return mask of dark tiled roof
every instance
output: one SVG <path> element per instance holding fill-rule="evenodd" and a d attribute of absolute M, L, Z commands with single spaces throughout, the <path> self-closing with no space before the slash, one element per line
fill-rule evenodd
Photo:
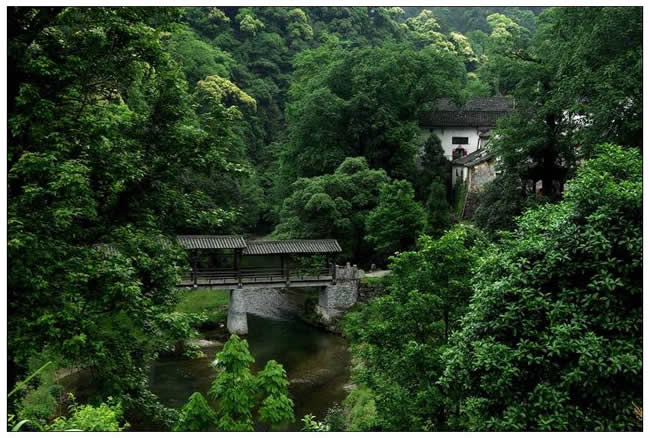
<path fill-rule="evenodd" d="M 237 249 L 244 248 L 247 246 L 243 237 L 238 235 L 181 235 L 176 237 L 180 245 L 186 249 Z"/>
<path fill-rule="evenodd" d="M 464 105 L 460 106 L 449 99 L 439 99 L 435 104 L 436 109 L 431 113 L 422 118 L 421 123 L 424 126 L 437 127 L 494 127 L 498 119 L 510 113 L 514 107 L 512 99 L 504 97 L 487 97 L 471 99 Z"/>
<path fill-rule="evenodd" d="M 296 253 L 305 253 L 309 254 L 322 253 L 335 253 L 343 251 L 335 239 L 320 239 L 318 240 L 270 240 L 248 241 L 246 247 L 241 254 L 246 255 L 284 254 Z"/>
<path fill-rule="evenodd" d="M 452 165 L 457 166 L 472 167 L 491 158 L 492 158 L 492 154 L 486 149 L 479 149 L 463 157 L 458 158 L 452 161 Z"/>

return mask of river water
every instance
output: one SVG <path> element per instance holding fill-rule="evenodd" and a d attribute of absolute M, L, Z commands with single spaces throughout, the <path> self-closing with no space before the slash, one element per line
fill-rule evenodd
<path fill-rule="evenodd" d="M 322 420 L 331 406 L 342 401 L 347 394 L 345 387 L 349 380 L 349 369 L 350 357 L 345 340 L 341 337 L 311 326 L 299 320 L 276 320 L 248 314 L 249 333 L 246 337 L 250 351 L 256 360 L 252 367 L 254 372 L 262 369 L 268 360 L 275 360 L 283 365 L 290 381 L 289 391 L 294 404 L 295 423 L 287 426 L 285 430 L 299 430 L 301 426 L 300 419 L 306 414 L 312 413 L 318 420 Z M 202 348 L 207 357 L 194 359 L 184 359 L 172 358 L 160 359 L 153 364 L 151 371 L 151 389 L 160 399 L 163 404 L 173 408 L 180 408 L 195 390 L 206 395 L 216 375 L 216 371 L 211 365 L 216 353 L 222 348 L 219 344 Z M 206 339 L 223 339 L 223 331 L 202 332 L 202 337 Z"/>

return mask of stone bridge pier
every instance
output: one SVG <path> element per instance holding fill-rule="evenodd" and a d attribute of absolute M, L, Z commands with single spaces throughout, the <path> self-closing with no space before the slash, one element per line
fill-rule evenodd
<path fill-rule="evenodd" d="M 360 279 L 364 276 L 364 271 L 357 268 L 358 267 L 347 262 L 346 266 L 336 266 L 336 279 L 335 283 L 322 287 L 320 291 L 318 305 L 315 307 L 317 312 L 326 324 L 343 315 L 345 311 L 357 302 Z"/>
<path fill-rule="evenodd" d="M 230 289 L 230 300 L 227 318 L 227 329 L 231 334 L 244 335 L 248 333 L 247 314 L 246 298 L 244 295 L 244 288 Z"/>
<path fill-rule="evenodd" d="M 264 287 L 238 287 L 230 290 L 230 301 L 227 319 L 227 329 L 231 334 L 244 335 L 248 333 L 247 312 L 259 314 L 272 313 L 273 310 L 279 310 L 286 305 L 286 300 L 281 296 L 281 292 L 291 288 L 291 282 L 280 285 L 268 285 Z M 346 310 L 357 302 L 360 279 L 364 276 L 364 272 L 348 262 L 345 266 L 335 266 L 336 272 L 332 279 L 317 283 L 320 288 L 318 304 L 315 309 L 323 323 L 328 324 L 344 314 Z M 293 287 L 308 287 L 312 284 L 302 284 L 298 283 Z"/>

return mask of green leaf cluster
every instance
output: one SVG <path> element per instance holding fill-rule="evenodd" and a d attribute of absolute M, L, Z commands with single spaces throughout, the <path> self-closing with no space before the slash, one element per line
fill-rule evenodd
<path fill-rule="evenodd" d="M 178 422 L 174 426 L 174 431 L 253 431 L 255 426 L 254 413 L 257 412 L 257 421 L 273 426 L 294 422 L 293 401 L 289 398 L 287 374 L 282 365 L 273 360 L 267 362 L 263 370 L 253 376 L 249 366 L 255 361 L 249 352 L 247 341 L 233 335 L 216 356 L 215 366 L 219 372 L 208 394 L 216 403 L 216 412 L 209 406 L 205 398 L 199 393 L 193 393 L 186 405 L 182 408 Z"/>

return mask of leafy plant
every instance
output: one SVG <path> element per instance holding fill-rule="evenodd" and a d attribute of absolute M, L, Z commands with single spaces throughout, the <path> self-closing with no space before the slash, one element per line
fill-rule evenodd
<path fill-rule="evenodd" d="M 301 431 L 308 432 L 328 432 L 329 428 L 327 424 L 323 422 L 317 421 L 312 414 L 306 414 L 301 420 L 303 424 Z"/>
<path fill-rule="evenodd" d="M 252 431 L 254 427 L 254 411 L 258 414 L 257 421 L 273 426 L 294 421 L 293 403 L 288 394 L 288 382 L 285 369 L 280 364 L 272 360 L 267 363 L 264 369 L 254 376 L 249 369 L 254 360 L 248 349 L 247 341 L 233 334 L 216 357 L 214 364 L 219 373 L 207 394 L 217 402 L 216 413 L 210 408 L 202 395 L 198 393 L 194 393 L 182 410 L 178 421 L 174 427 L 174 431 L 206 431 L 210 430 L 231 431 Z"/>
<path fill-rule="evenodd" d="M 189 432 L 200 431 L 208 431 L 215 430 L 217 426 L 217 418 L 215 412 L 212 410 L 204 396 L 198 392 L 194 392 L 189 398 L 187 403 L 183 407 L 180 412 L 179 418 L 173 429 L 175 431 L 185 431 Z"/>
<path fill-rule="evenodd" d="M 122 431 L 128 428 L 130 424 L 126 423 L 120 426 L 123 413 L 121 402 L 114 401 L 112 397 L 109 397 L 106 403 L 102 402 L 99 406 L 85 405 L 79 405 L 75 402 L 73 394 L 69 394 L 72 403 L 68 408 L 71 414 L 68 418 L 62 417 L 58 417 L 49 425 L 44 428 L 48 431 L 58 431 L 117 432 Z"/>

